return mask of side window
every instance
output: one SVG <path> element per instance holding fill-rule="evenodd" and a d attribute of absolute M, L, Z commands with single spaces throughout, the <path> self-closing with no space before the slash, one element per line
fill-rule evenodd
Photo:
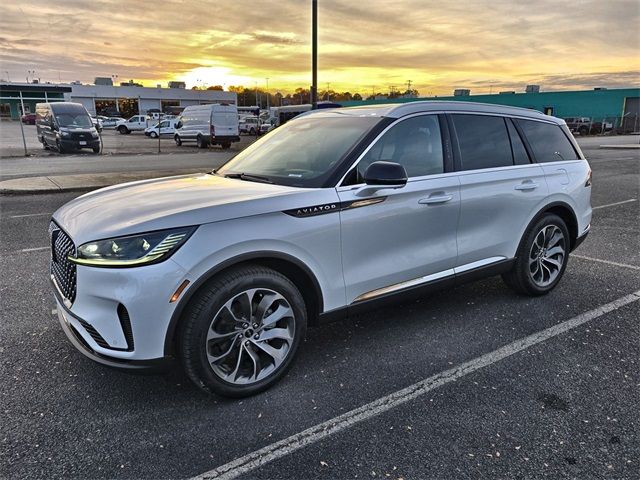
<path fill-rule="evenodd" d="M 530 159 L 522 140 L 511 119 L 505 119 L 508 129 L 511 142 L 511 146 L 515 165 L 522 165 L 531 164 Z"/>
<path fill-rule="evenodd" d="M 403 165 L 409 177 L 416 177 L 433 174 L 443 173 L 444 167 L 442 142 L 439 121 L 437 115 L 424 115 L 410 118 L 398 123 L 391 128 L 378 140 L 361 160 L 357 167 L 357 183 L 361 183 L 364 172 L 371 163 L 378 161 L 389 161 Z"/>
<path fill-rule="evenodd" d="M 452 117 L 458 141 L 461 157 L 461 170 L 470 170 L 509 166 L 514 165 L 513 161 L 510 142 L 504 117 L 494 116 L 454 114 Z"/>
<path fill-rule="evenodd" d="M 566 160 L 575 160 L 579 158 L 571 143 L 559 125 L 529 120 L 520 120 L 519 118 L 518 123 L 522 129 L 530 145 L 537 162 L 543 163 Z"/>

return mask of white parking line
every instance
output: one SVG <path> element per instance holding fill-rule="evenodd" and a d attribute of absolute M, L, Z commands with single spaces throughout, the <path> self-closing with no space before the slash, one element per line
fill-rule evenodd
<path fill-rule="evenodd" d="M 640 266 L 633 265 L 615 262 L 596 258 L 580 255 L 575 254 L 571 254 L 571 257 L 577 258 L 590 261 L 597 262 L 609 265 L 637 270 L 640 270 Z"/>
<path fill-rule="evenodd" d="M 443 385 L 457 380 L 469 374 L 568 331 L 617 309 L 640 300 L 640 290 L 596 308 L 539 332 L 515 341 L 503 347 L 464 363 L 360 407 L 244 456 L 195 477 L 199 480 L 213 478 L 220 480 L 230 480 L 247 473 L 268 463 L 285 456 L 363 421 L 370 419 L 419 397 Z"/>
<path fill-rule="evenodd" d="M 18 252 L 24 252 L 22 253 L 37 251 L 46 250 L 52 248 L 48 246 L 44 246 L 46 247 L 39 247 L 22 249 Z"/>
<path fill-rule="evenodd" d="M 638 200 L 636 199 L 631 199 L 627 200 L 604 205 L 593 207 L 592 210 L 594 210 L 611 207 L 625 204 L 635 202 Z"/>
<path fill-rule="evenodd" d="M 13 215 L 8 218 L 23 218 L 27 217 L 44 216 L 51 215 L 51 213 L 34 213 L 36 214 L 31 214 Z"/>

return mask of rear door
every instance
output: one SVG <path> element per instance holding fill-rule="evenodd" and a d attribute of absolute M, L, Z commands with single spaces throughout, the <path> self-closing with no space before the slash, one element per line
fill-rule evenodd
<path fill-rule="evenodd" d="M 234 107 L 226 106 L 218 106 L 213 108 L 212 113 L 212 124 L 214 131 L 216 137 L 232 137 L 240 135 L 238 128 L 239 123 L 237 111 Z"/>
<path fill-rule="evenodd" d="M 442 136 L 444 116 L 429 114 L 402 119 L 388 129 L 369 149 L 339 187 L 343 268 L 346 287 L 347 303 L 372 299 L 388 293 L 452 277 L 457 255 L 456 234 L 459 212 L 459 184 L 456 174 L 451 171 L 451 163 L 444 161 L 449 157 L 443 148 Z M 389 161 L 399 163 L 404 166 L 408 176 L 408 183 L 403 188 L 386 188 L 372 187 L 363 183 L 362 176 L 366 168 L 375 161 Z"/>
<path fill-rule="evenodd" d="M 532 162 L 521 138 L 511 119 L 506 117 L 475 114 L 450 114 L 449 119 L 454 147 L 456 170 L 459 170 L 461 205 L 458 237 L 458 257 L 456 274 L 514 257 L 522 232 L 538 205 L 549 193 L 542 166 Z"/>

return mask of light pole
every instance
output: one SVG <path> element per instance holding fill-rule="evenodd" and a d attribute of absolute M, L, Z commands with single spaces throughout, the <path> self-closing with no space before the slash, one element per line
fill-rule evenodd
<path fill-rule="evenodd" d="M 266 88 L 267 106 L 267 111 L 269 111 L 270 107 L 269 89 L 268 83 L 269 79 L 269 77 L 266 77 Z"/>
<path fill-rule="evenodd" d="M 318 47 L 317 42 L 318 28 L 318 4 L 317 0 L 312 0 L 312 75 L 311 98 L 312 109 L 317 109 L 317 80 L 318 58 Z"/>
<path fill-rule="evenodd" d="M 120 113 L 118 102 L 117 93 L 117 89 L 116 85 L 118 76 L 117 74 L 113 74 L 111 75 L 112 81 L 112 85 L 114 88 L 114 97 L 116 112 Z"/>
<path fill-rule="evenodd" d="M 258 83 L 256 80 L 255 85 L 255 91 L 256 101 L 256 105 L 258 108 L 260 107 L 258 99 Z"/>

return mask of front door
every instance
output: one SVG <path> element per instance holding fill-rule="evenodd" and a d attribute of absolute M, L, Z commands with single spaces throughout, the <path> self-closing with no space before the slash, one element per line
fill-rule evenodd
<path fill-rule="evenodd" d="M 375 298 L 387 293 L 422 284 L 451 275 L 457 256 L 456 232 L 459 212 L 459 182 L 455 173 L 445 172 L 440 121 L 438 115 L 419 115 L 400 121 L 388 129 L 369 149 L 339 187 L 343 267 L 346 290 L 347 303 Z M 363 183 L 362 176 L 367 166 L 376 161 L 392 161 L 404 166 L 408 176 L 407 186 L 395 189 L 369 186 Z"/>

